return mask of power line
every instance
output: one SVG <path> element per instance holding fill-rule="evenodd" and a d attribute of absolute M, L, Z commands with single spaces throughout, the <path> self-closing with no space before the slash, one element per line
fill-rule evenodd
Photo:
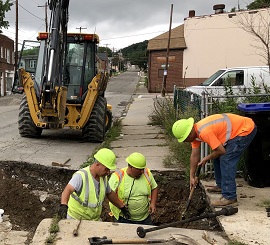
<path fill-rule="evenodd" d="M 20 7 L 33 16 L 41 20 L 43 20 L 43 19 L 35 15 L 29 11 L 19 4 L 18 4 Z"/>

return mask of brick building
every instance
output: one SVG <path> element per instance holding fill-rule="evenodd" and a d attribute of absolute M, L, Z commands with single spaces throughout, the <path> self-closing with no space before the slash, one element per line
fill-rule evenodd
<path fill-rule="evenodd" d="M 161 92 L 162 88 L 163 79 L 166 62 L 166 58 L 169 32 L 166 32 L 150 40 L 149 40 L 147 49 L 149 54 L 148 59 L 148 72 L 149 70 L 148 79 L 149 79 L 148 86 L 148 92 Z M 172 92 L 174 85 L 181 86 L 183 82 L 182 80 L 183 74 L 183 57 L 184 49 L 186 49 L 186 45 L 184 37 L 184 25 L 181 25 L 171 30 L 170 50 L 168 60 L 168 70 L 166 84 L 166 92 Z"/>
<path fill-rule="evenodd" d="M 9 93 L 11 93 L 12 85 L 14 77 L 14 41 L 11 39 L 2 34 L 0 34 L 0 96 L 3 96 Z"/>

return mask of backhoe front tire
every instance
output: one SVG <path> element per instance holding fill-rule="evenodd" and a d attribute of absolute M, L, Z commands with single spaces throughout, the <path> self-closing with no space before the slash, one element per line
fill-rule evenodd
<path fill-rule="evenodd" d="M 103 142 L 105 137 L 106 117 L 107 103 L 106 98 L 102 97 L 103 96 L 98 96 L 88 121 L 82 130 L 82 137 L 83 141 L 98 143 L 99 143 Z"/>
<path fill-rule="evenodd" d="M 24 95 L 20 104 L 19 110 L 18 123 L 19 134 L 23 137 L 34 138 L 40 137 L 42 132 L 42 128 L 38 128 L 34 123 L 31 116 L 27 100 L 26 95 Z"/>

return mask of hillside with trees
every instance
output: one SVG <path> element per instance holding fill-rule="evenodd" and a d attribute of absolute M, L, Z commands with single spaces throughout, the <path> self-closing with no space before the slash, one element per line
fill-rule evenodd
<path fill-rule="evenodd" d="M 144 41 L 139 43 L 133 44 L 127 47 L 122 49 L 122 53 L 125 58 L 133 65 L 137 65 L 140 69 L 146 69 L 148 60 L 147 50 L 148 40 L 146 40 Z"/>

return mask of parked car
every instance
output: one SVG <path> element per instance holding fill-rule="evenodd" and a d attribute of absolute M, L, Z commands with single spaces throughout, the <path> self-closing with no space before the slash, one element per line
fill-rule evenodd
<path fill-rule="evenodd" d="M 201 95 L 203 91 L 211 95 L 225 95 L 225 86 L 231 86 L 233 94 L 242 94 L 248 92 L 248 90 L 255 86 L 258 87 L 264 92 L 263 86 L 267 86 L 270 87 L 270 74 L 268 66 L 254 66 L 250 67 L 239 67 L 220 69 L 207 79 L 199 86 L 195 86 L 187 87 L 186 90 Z"/>

